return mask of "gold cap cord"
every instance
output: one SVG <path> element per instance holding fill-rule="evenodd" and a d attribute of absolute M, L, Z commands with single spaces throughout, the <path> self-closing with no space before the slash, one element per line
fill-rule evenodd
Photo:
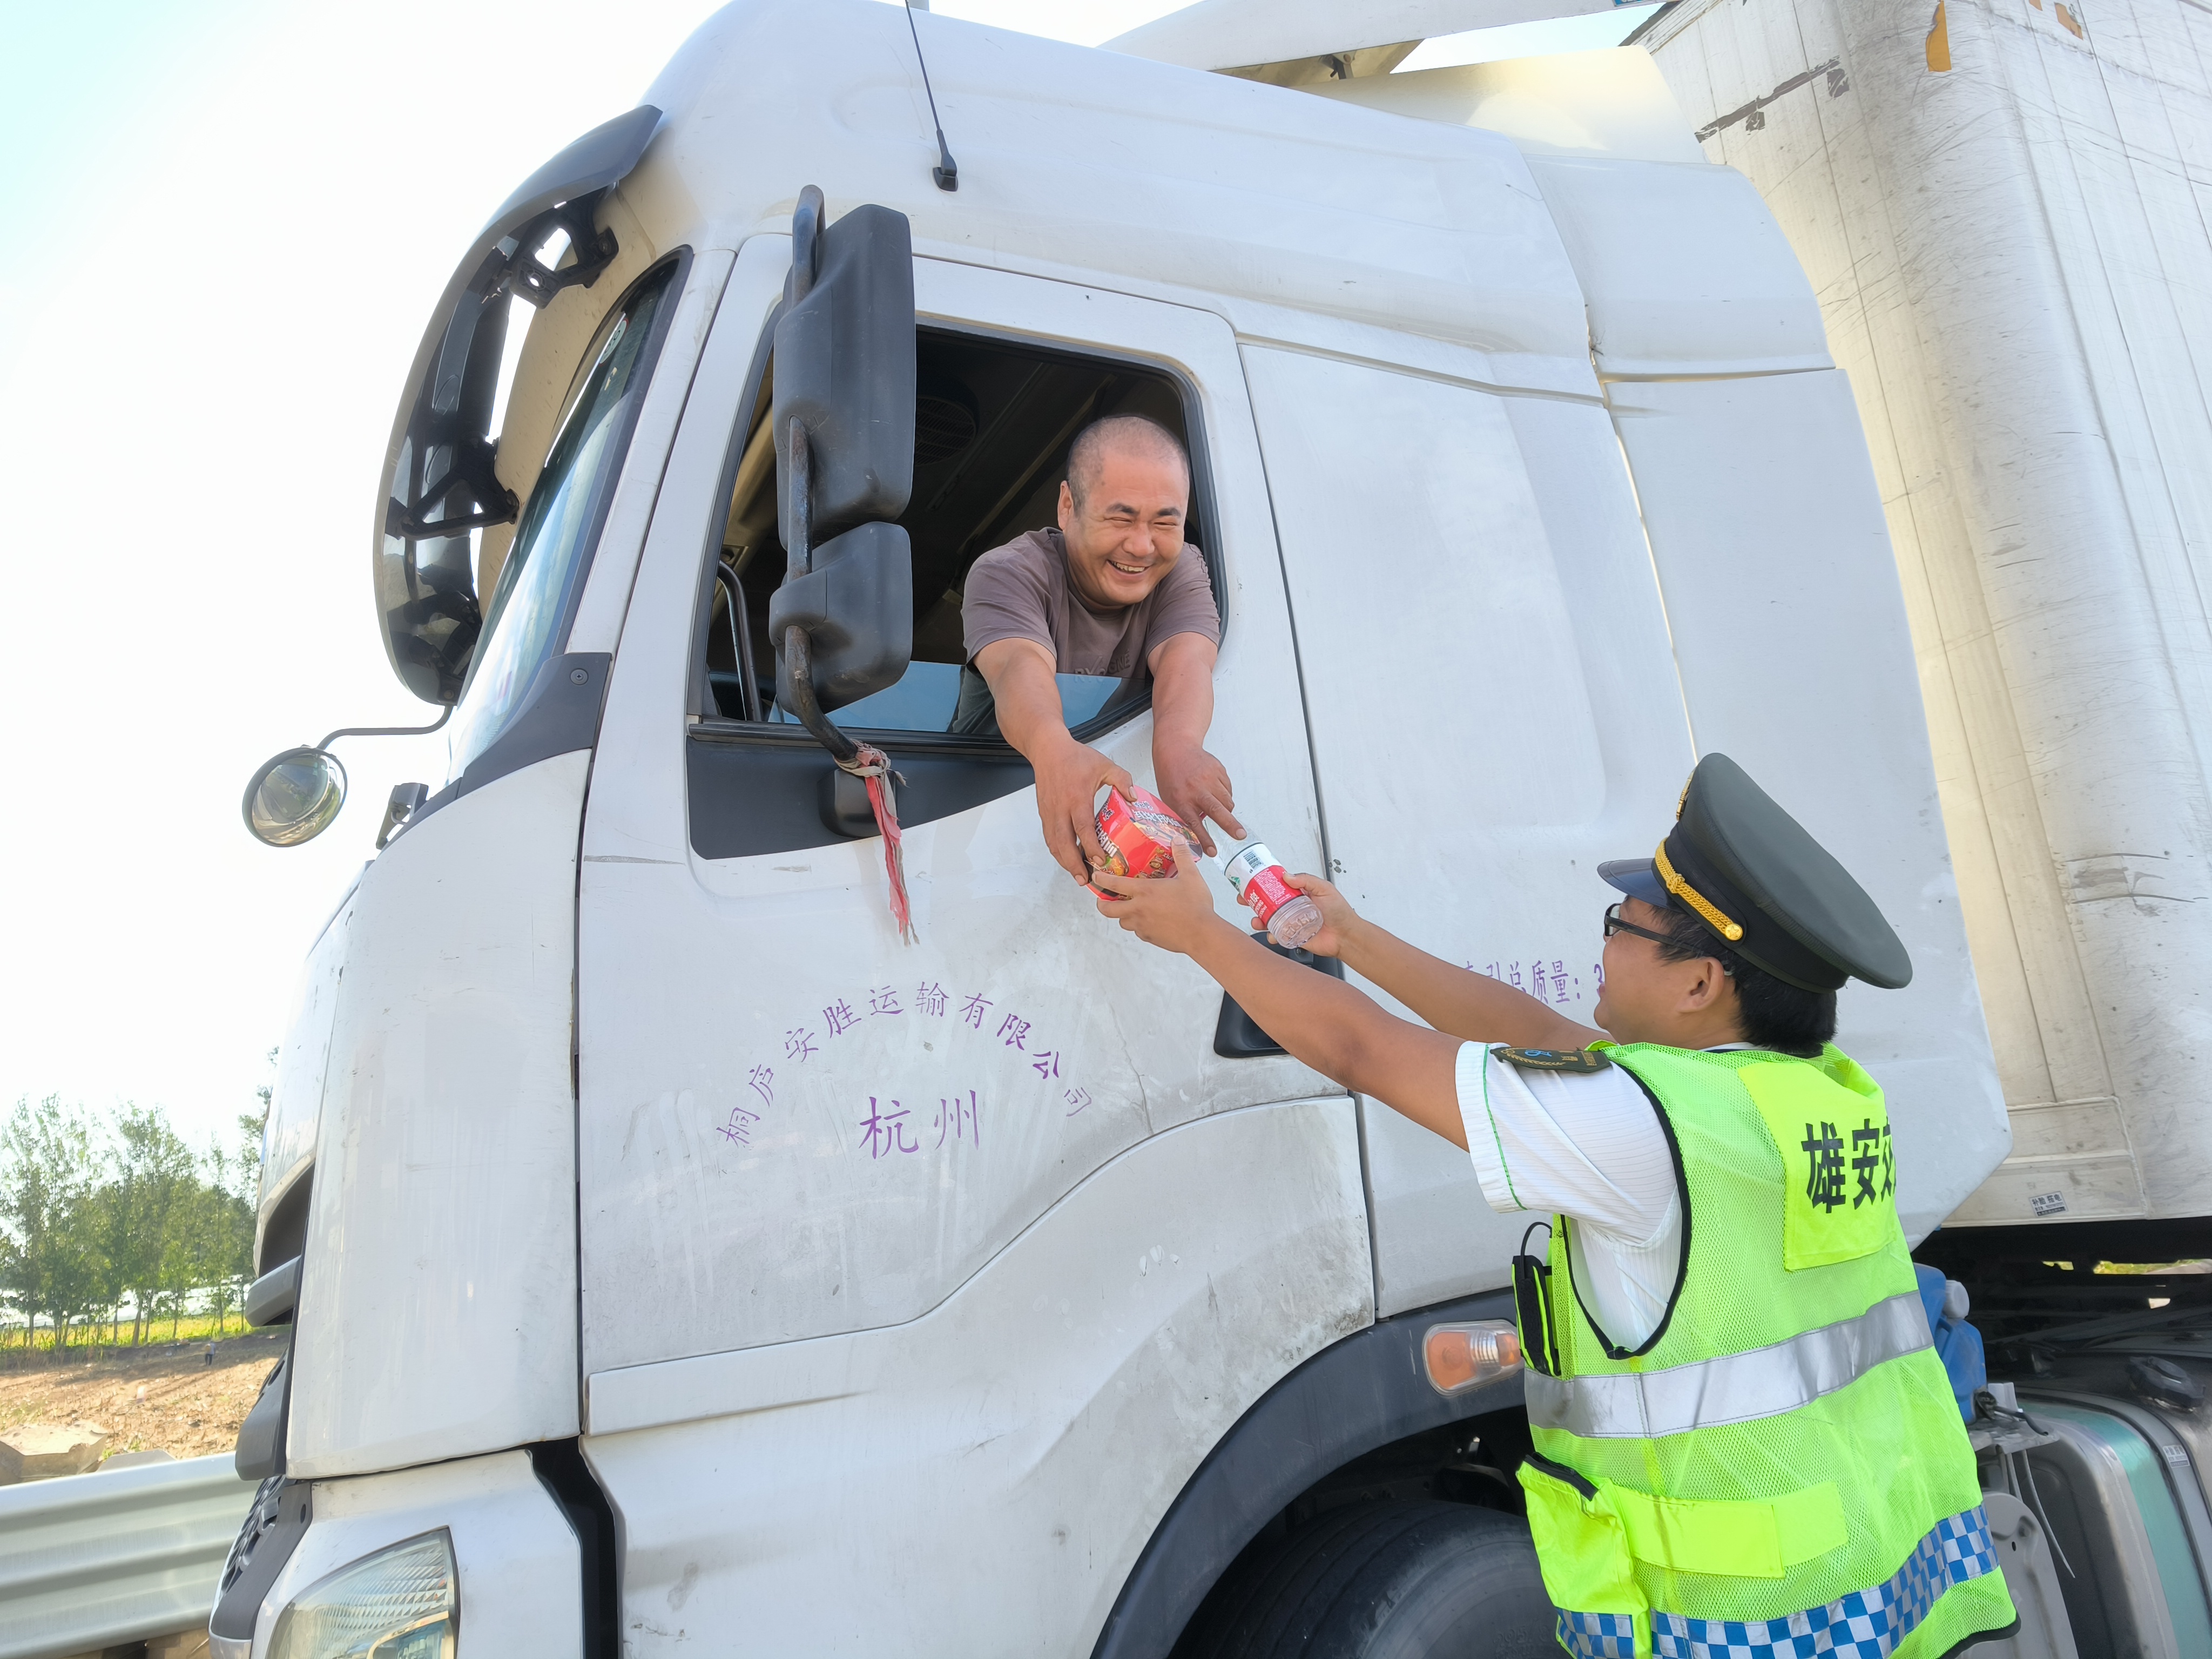
<path fill-rule="evenodd" d="M 1738 941 L 1743 937 L 1744 928 L 1722 912 L 1687 882 L 1672 866 L 1666 854 L 1663 842 L 1655 854 L 1655 867 L 1669 893 L 1685 901 L 1698 915 L 1731 943 Z"/>

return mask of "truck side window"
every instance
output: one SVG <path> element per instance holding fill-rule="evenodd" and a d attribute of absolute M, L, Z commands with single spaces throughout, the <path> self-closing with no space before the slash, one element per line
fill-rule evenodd
<path fill-rule="evenodd" d="M 924 327 L 918 331 L 916 447 L 914 492 L 902 520 L 914 549 L 914 659 L 898 684 L 832 714 L 848 732 L 930 732 L 996 746 L 999 734 L 981 676 L 963 666 L 962 588 L 975 559 L 1026 532 L 1054 526 L 1067 450 L 1076 433 L 1092 420 L 1122 412 L 1148 416 L 1182 436 L 1193 454 L 1194 477 L 1188 537 L 1208 556 L 1218 602 L 1221 585 L 1206 534 L 1204 468 L 1186 390 L 1164 372 L 1138 364 Z M 766 623 L 769 599 L 787 571 L 776 523 L 774 450 L 768 422 L 773 363 L 750 410 L 727 504 L 702 641 L 704 719 L 797 726 L 775 704 L 775 657 Z M 1094 677 L 1060 675 L 1064 714 L 1071 731 L 1100 730 L 1148 705 L 1148 688 Z"/>
<path fill-rule="evenodd" d="M 506 729 L 545 661 L 559 651 L 650 373 L 678 264 L 672 260 L 647 275 L 608 317 L 586 354 L 501 570 L 453 722 L 451 775 L 457 776 Z"/>

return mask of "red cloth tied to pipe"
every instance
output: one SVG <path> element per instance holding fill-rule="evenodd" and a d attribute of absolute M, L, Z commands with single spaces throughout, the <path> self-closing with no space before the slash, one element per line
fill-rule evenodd
<path fill-rule="evenodd" d="M 890 910 L 903 941 L 917 943 L 904 877 L 901 830 L 897 822 L 893 785 L 897 775 L 892 772 L 886 754 L 872 744 L 859 744 L 854 760 L 836 762 L 842 770 L 865 781 L 876 823 L 884 839 Z"/>

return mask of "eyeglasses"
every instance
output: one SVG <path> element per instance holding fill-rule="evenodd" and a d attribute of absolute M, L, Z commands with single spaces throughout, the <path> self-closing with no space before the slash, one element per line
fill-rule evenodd
<path fill-rule="evenodd" d="M 1617 902 L 1606 908 L 1603 925 L 1604 936 L 1608 939 L 1617 933 L 1627 933 L 1662 945 L 1670 945 L 1674 942 L 1668 936 L 1626 921 L 1620 916 L 1621 904 Z"/>
<path fill-rule="evenodd" d="M 1680 942 L 1669 937 L 1626 921 L 1619 914 L 1622 907 L 1617 902 L 1605 910 L 1603 926 L 1604 936 L 1608 939 L 1617 933 L 1627 933 L 1669 947 L 1680 948 Z M 1734 968 L 1715 953 L 1713 959 L 1720 961 L 1723 975 L 1733 978 Z"/>

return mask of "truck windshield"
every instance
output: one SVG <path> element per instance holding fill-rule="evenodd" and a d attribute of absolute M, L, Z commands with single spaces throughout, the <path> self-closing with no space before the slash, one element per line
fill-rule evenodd
<path fill-rule="evenodd" d="M 596 538 L 652 365 L 647 352 L 677 266 L 672 261 L 643 280 L 605 322 L 587 356 L 504 562 L 453 724 L 449 779 L 458 776 L 501 734 L 517 713 L 539 672 L 559 647 L 590 549 Z"/>

